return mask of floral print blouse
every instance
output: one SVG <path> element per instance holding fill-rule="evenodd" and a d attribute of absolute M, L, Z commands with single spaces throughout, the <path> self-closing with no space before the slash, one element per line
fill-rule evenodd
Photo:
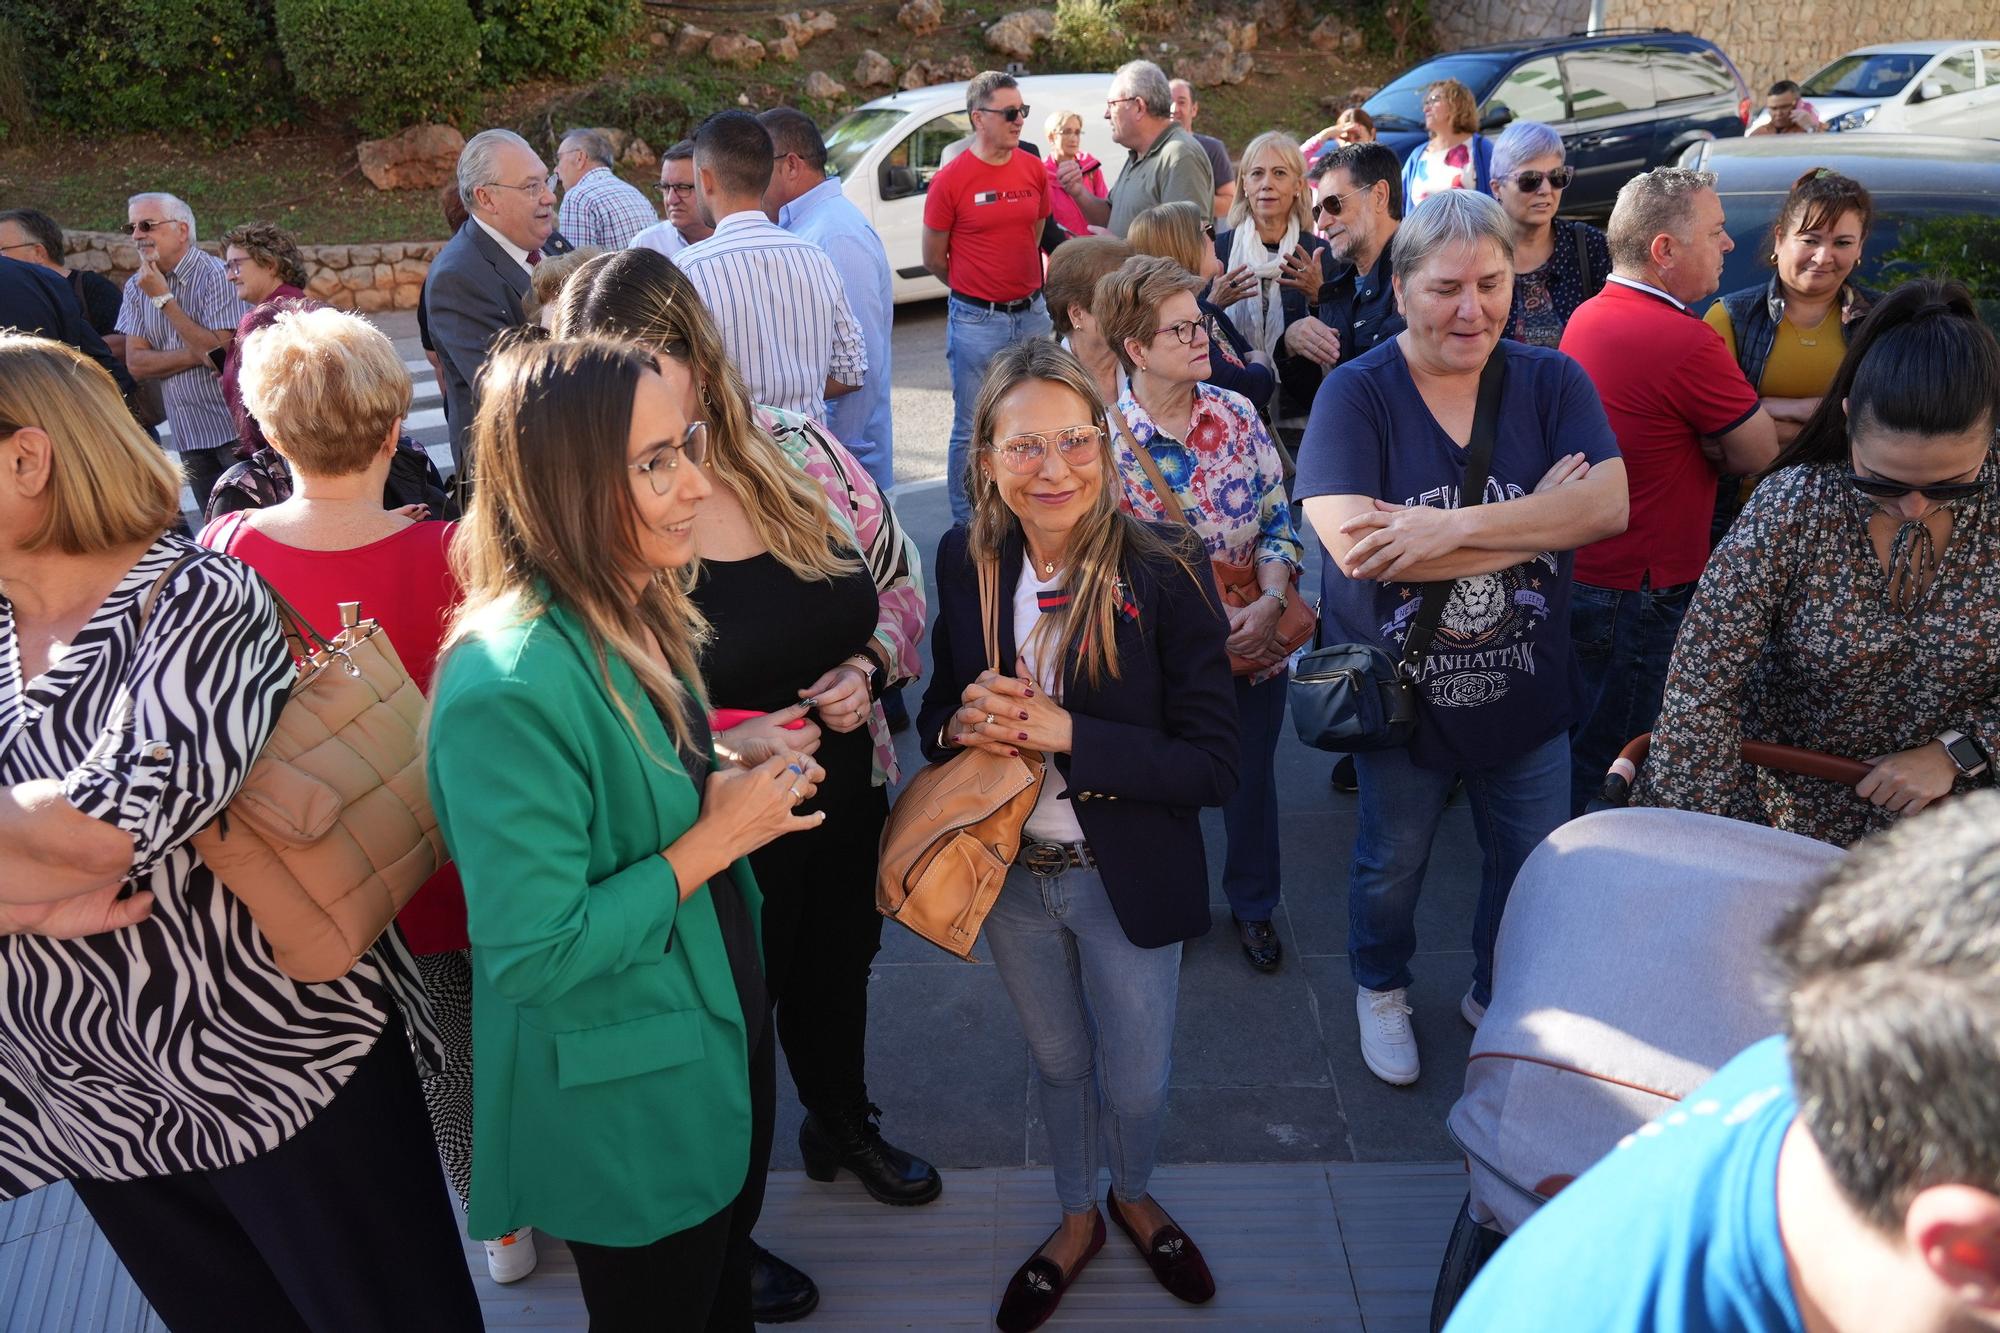
<path fill-rule="evenodd" d="M 1583 302 L 1600 292 L 1612 269 L 1605 233 L 1588 223 L 1556 218 L 1552 223 L 1554 247 L 1548 260 L 1531 272 L 1516 274 L 1505 336 L 1529 344 L 1557 349 L 1569 318 Z"/>
<path fill-rule="evenodd" d="M 836 524 L 853 540 L 875 581 L 880 611 L 872 641 L 888 672 L 880 684 L 882 691 L 914 679 L 922 672 L 918 649 L 925 629 L 926 612 L 923 575 L 917 546 L 900 525 L 879 487 L 852 454 L 819 424 L 798 413 L 757 404 L 756 425 L 768 432 L 792 463 L 813 478 L 827 494 Z M 873 781 L 878 786 L 895 783 L 899 769 L 885 713 L 878 698 L 871 711 L 869 727 L 874 747 Z"/>
<path fill-rule="evenodd" d="M 1751 768 L 1737 756 L 1742 739 L 1778 742 L 1862 760 L 1922 746 L 1947 730 L 1962 731 L 1990 755 L 2000 756 L 2000 493 L 2000 462 L 1990 456 L 1981 475 L 1989 489 L 1957 504 L 1928 597 L 1907 617 L 1888 608 L 1887 575 L 1866 532 L 1872 503 L 1852 488 L 1840 463 L 1787 467 L 1758 487 L 1701 578 L 1675 645 L 1660 717 L 1634 802 L 1722 814 L 1846 846 L 1896 819 L 1845 787 L 1823 780 Z M 1960 791 L 1984 779 L 1960 780 Z"/>

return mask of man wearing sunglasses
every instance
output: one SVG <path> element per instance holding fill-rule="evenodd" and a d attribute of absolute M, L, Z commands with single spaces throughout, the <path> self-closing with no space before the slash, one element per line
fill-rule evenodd
<path fill-rule="evenodd" d="M 713 228 L 702 220 L 694 199 L 695 186 L 694 145 L 692 139 L 683 139 L 662 153 L 659 189 L 665 215 L 665 220 L 644 229 L 632 237 L 629 246 L 651 248 L 669 256 L 713 234 Z"/>
<path fill-rule="evenodd" d="M 198 512 L 203 510 L 216 478 L 232 463 L 238 433 L 209 353 L 229 348 L 239 322 L 250 308 L 236 294 L 221 260 L 197 247 L 195 217 L 187 204 L 171 194 L 150 192 L 131 196 L 124 230 L 134 241 L 141 265 L 126 284 L 116 330 L 126 336 L 126 363 L 135 378 L 158 380 L 173 450 L 178 454 Z"/>
<path fill-rule="evenodd" d="M 1393 149 L 1372 142 L 1342 146 L 1320 155 L 1308 172 L 1315 226 L 1340 267 L 1322 287 L 1314 318 L 1331 336 L 1330 350 L 1336 359 L 1352 359 L 1401 332 L 1405 326 L 1392 289 L 1391 245 L 1402 217 L 1401 166 Z"/>
<path fill-rule="evenodd" d="M 973 410 L 988 364 L 1005 346 L 1050 333 L 1053 328 L 1041 292 L 1043 269 L 1039 242 L 1052 211 L 1048 171 L 1038 157 L 1019 146 L 1030 111 L 1013 76 L 988 70 L 967 83 L 967 109 L 973 130 L 971 146 L 946 163 L 931 179 L 924 206 L 923 255 L 925 267 L 950 289 L 945 350 L 953 385 L 954 415 L 948 450 L 947 490 L 954 522 L 964 522 L 971 512 L 965 486 Z"/>

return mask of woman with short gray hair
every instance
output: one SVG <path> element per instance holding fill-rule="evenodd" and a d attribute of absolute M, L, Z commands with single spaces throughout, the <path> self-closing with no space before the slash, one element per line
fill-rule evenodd
<path fill-rule="evenodd" d="M 1605 233 L 1588 223 L 1556 217 L 1564 191 L 1576 174 L 1566 164 L 1562 135 L 1546 124 L 1517 120 L 1501 134 L 1494 146 L 1492 190 L 1514 227 L 1514 290 L 1506 337 L 1552 349 L 1558 346 L 1569 318 L 1579 306 L 1601 289 L 1612 269 Z"/>
<path fill-rule="evenodd" d="M 1392 1085 L 1412 1083 L 1420 1072 L 1409 999 L 1417 897 L 1438 825 L 1456 781 L 1464 781 L 1483 853 L 1481 888 L 1471 928 L 1474 968 L 1459 1013 L 1477 1027 L 1493 987 L 1493 944 L 1508 889 L 1528 852 L 1569 815 L 1572 654 L 1567 624 L 1573 550 L 1624 530 L 1627 502 L 1624 468 L 1597 393 L 1579 366 L 1556 351 L 1504 340 L 1514 278 L 1513 226 L 1497 202 L 1479 192 L 1452 189 L 1427 199 L 1400 225 L 1394 241 L 1394 284 L 1408 329 L 1333 370 L 1318 395 L 1299 456 L 1296 490 L 1324 548 L 1322 643 L 1368 643 L 1397 659 L 1417 632 L 1419 696 L 1417 728 L 1407 747 L 1357 754 L 1358 832 L 1349 887 L 1349 948 L 1364 1062 Z M 1421 649 L 1423 584 L 1451 581 L 1429 654 Z M 1490 375 L 1493 395 L 1487 431 L 1477 422 Z"/>

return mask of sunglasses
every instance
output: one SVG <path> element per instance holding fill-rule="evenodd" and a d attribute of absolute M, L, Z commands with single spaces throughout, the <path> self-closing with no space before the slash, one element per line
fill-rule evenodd
<path fill-rule="evenodd" d="M 1067 464 L 1082 464 L 1100 457 L 1106 438 L 1104 431 L 1094 426 L 1079 425 L 1052 432 L 1026 433 L 1011 436 L 990 450 L 999 457 L 1004 467 L 1014 475 L 1031 475 L 1041 469 L 1052 441 Z"/>
<path fill-rule="evenodd" d="M 1343 195 L 1334 195 L 1315 202 L 1312 206 L 1312 215 L 1315 219 L 1339 217 L 1345 200 L 1370 191 L 1373 184 L 1347 192 Z"/>
<path fill-rule="evenodd" d="M 1010 124 L 1025 121 L 1030 113 L 1030 108 L 1026 105 L 1015 107 L 1001 108 L 985 107 L 973 108 L 977 111 L 1000 116 Z"/>
<path fill-rule="evenodd" d="M 1522 171 L 1513 174 L 1511 178 L 1520 191 L 1526 193 L 1537 193 L 1545 180 L 1553 190 L 1559 192 L 1565 189 L 1575 178 L 1574 170 L 1565 166 L 1545 172 L 1536 170 Z"/>
<path fill-rule="evenodd" d="M 708 455 L 707 422 L 695 421 L 688 424 L 681 441 L 663 443 L 643 461 L 628 465 L 628 470 L 644 475 L 656 496 L 667 494 L 672 485 L 672 475 L 684 457 L 698 468 L 706 462 Z"/>
<path fill-rule="evenodd" d="M 1970 481 L 1933 483 L 1918 485 L 1907 484 L 1878 477 L 1866 476 L 1850 471 L 1848 481 L 1858 492 L 1873 499 L 1897 500 L 1916 493 L 1936 504 L 1948 504 L 1978 495 L 1989 489 L 1989 482 L 1982 477 Z"/>
<path fill-rule="evenodd" d="M 154 219 L 148 218 L 136 223 L 127 222 L 121 225 L 121 230 L 127 237 L 135 234 L 149 234 L 161 227 L 169 225 L 179 225 L 176 220 L 168 219 Z"/>

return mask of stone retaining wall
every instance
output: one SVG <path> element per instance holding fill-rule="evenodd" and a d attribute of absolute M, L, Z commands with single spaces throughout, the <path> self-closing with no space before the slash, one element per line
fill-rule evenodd
<path fill-rule="evenodd" d="M 430 263 L 445 241 L 411 242 L 300 247 L 309 274 L 308 293 L 331 306 L 365 312 L 414 309 Z M 130 239 L 119 233 L 65 231 L 69 267 L 102 273 L 121 285 L 138 267 L 138 253 Z M 199 244 L 207 252 L 220 254 L 219 243 L 207 240 Z"/>
<path fill-rule="evenodd" d="M 1829 10 L 1817 0 L 1780 0 L 1755 6 L 1728 0 L 1606 0 L 1607 24 L 1657 24 L 1696 33 L 1717 43 L 1732 59 L 1748 82 L 1757 105 L 1770 82 L 1787 77 L 1801 80 L 1839 55 L 1867 44 L 1912 40 L 1989 36 L 1996 13 L 1991 0 L 1866 0 Z"/>

